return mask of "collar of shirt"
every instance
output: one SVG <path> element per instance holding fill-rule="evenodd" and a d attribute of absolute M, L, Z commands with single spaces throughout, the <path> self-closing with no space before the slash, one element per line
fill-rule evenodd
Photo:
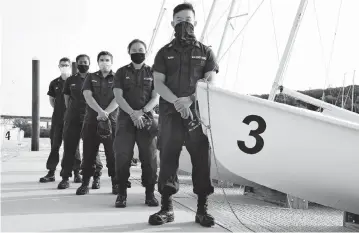
<path fill-rule="evenodd" d="M 146 67 L 146 65 L 144 62 L 140 69 L 136 69 L 133 64 L 132 62 L 125 67 L 133 71 L 137 70 L 141 70 Z"/>
<path fill-rule="evenodd" d="M 78 72 L 73 76 L 77 76 L 84 79 L 89 75 L 89 72 L 86 73 L 85 77 L 84 77 Z"/>
<path fill-rule="evenodd" d="M 183 49 L 185 47 L 190 46 L 192 45 L 188 45 L 184 46 L 179 43 L 176 39 L 176 38 L 174 39 L 169 43 L 167 47 L 169 48 L 173 47 L 175 49 L 180 50 L 178 49 Z M 194 44 L 193 45 L 199 48 L 200 48 L 200 45 L 198 41 L 196 40 Z"/>
<path fill-rule="evenodd" d="M 104 78 L 108 78 L 115 75 L 115 73 L 111 70 L 107 76 Z M 103 77 L 102 73 L 100 70 L 96 72 L 93 74 L 99 75 L 97 76 Z"/>
<path fill-rule="evenodd" d="M 63 80 L 61 76 L 60 76 L 57 81 L 60 82 L 64 82 L 66 80 Z"/>

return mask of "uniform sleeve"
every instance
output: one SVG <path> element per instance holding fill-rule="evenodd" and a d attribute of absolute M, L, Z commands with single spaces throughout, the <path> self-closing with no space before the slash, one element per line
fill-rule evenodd
<path fill-rule="evenodd" d="M 161 49 L 161 51 L 160 49 L 156 55 L 153 66 L 152 65 L 152 70 L 163 74 L 166 74 L 166 66 L 165 62 L 163 49 Z"/>
<path fill-rule="evenodd" d="M 204 73 L 211 71 L 215 71 L 217 74 L 219 71 L 219 66 L 217 62 L 216 58 L 211 48 L 208 48 L 207 53 L 207 58 L 206 63 L 204 69 Z"/>
<path fill-rule="evenodd" d="M 66 79 L 66 80 L 64 84 L 63 91 L 62 90 L 63 94 L 67 95 L 71 95 L 70 88 L 70 83 L 69 79 L 71 78 Z"/>
<path fill-rule="evenodd" d="M 119 69 L 118 69 L 114 77 L 113 87 L 111 88 L 118 88 L 123 90 L 123 85 L 124 87 L 123 80 L 123 73 L 121 68 Z"/>
<path fill-rule="evenodd" d="M 84 81 L 81 92 L 86 91 L 84 90 L 88 90 L 93 91 L 92 86 L 91 79 L 92 81 L 91 74 L 89 74 Z"/>
<path fill-rule="evenodd" d="M 47 95 L 48 95 L 54 98 L 56 97 L 56 94 L 53 86 L 53 82 L 50 82 L 49 89 L 47 93 Z"/>

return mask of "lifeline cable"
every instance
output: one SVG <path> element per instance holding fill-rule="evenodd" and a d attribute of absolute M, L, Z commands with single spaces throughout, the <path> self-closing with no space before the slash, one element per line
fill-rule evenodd
<path fill-rule="evenodd" d="M 220 174 L 218 166 L 217 158 L 215 154 L 214 144 L 213 139 L 211 128 L 210 106 L 209 95 L 209 83 L 208 78 L 203 79 L 207 86 L 207 91 L 206 89 L 207 97 L 208 121 L 208 125 L 205 124 L 199 116 L 200 116 L 198 110 L 199 112 L 197 101 L 197 97 L 196 95 L 195 108 L 195 113 L 201 124 L 206 128 L 207 136 L 208 138 L 208 132 L 209 130 L 210 136 L 211 146 L 216 168 L 216 172 L 220 181 Z M 229 47 L 222 56 L 218 59 L 218 63 L 230 49 L 233 44 L 236 40 L 242 33 L 251 20 L 257 12 L 260 7 L 264 1 L 265 0 L 262 0 L 262 1 L 248 20 L 242 29 L 237 35 L 233 42 L 231 43 Z M 240 223 L 251 232 L 255 232 L 256 231 L 252 229 L 245 224 L 239 219 L 227 197 L 226 192 L 225 192 L 223 187 L 220 187 L 225 198 L 225 200 L 231 211 L 239 223 Z M 213 72 L 216 68 L 215 68 L 211 71 Z"/>
<path fill-rule="evenodd" d="M 328 64 L 325 64 L 325 73 L 326 77 L 324 86 L 323 91 L 323 96 L 324 94 L 324 90 L 329 82 L 330 80 L 329 75 L 331 64 L 332 59 L 334 50 L 335 42 L 339 26 L 341 11 L 342 7 L 342 3 L 343 1 L 341 0 L 340 3 L 339 7 L 338 12 L 335 29 L 330 52 Z M 315 13 L 317 24 L 317 29 L 320 37 L 320 41 L 321 41 L 321 35 L 319 26 L 319 22 L 316 9 L 315 0 L 313 0 L 314 11 Z M 324 59 L 324 64 L 325 62 L 325 57 Z M 323 50 L 323 47 L 322 45 L 322 49 Z M 322 43 L 322 42 L 319 43 L 323 44 Z M 324 52 L 322 51 L 322 53 Z"/>
<path fill-rule="evenodd" d="M 205 124 L 199 116 L 200 116 L 198 110 L 197 98 L 196 96 L 195 107 L 195 114 L 196 116 L 199 120 L 202 125 L 206 128 L 206 133 L 208 138 L 208 130 L 210 134 L 210 142 L 211 140 L 210 150 L 212 151 L 215 163 L 216 169 L 217 174 L 220 181 L 220 174 L 217 161 L 217 156 L 216 158 L 215 152 L 212 134 L 211 127 L 210 111 L 209 90 L 209 83 L 207 79 L 203 79 L 206 83 L 207 87 L 207 98 L 208 118 L 208 125 Z M 245 224 L 239 219 L 227 197 L 226 193 L 224 190 L 223 186 L 219 186 L 225 198 L 225 200 L 230 209 L 232 213 L 240 224 L 241 224 L 251 232 L 256 232 L 253 230 Z"/>

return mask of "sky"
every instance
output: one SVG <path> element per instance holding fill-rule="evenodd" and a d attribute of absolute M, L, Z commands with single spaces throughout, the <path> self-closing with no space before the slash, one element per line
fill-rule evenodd
<path fill-rule="evenodd" d="M 78 54 L 85 53 L 91 57 L 90 71 L 94 73 L 98 68 L 96 61 L 97 54 L 103 50 L 110 51 L 114 56 L 113 71 L 131 62 L 126 50 L 128 43 L 136 37 L 149 43 L 163 0 L 15 0 L 0 0 L 0 47 L 1 51 L 0 62 L 1 66 L 0 93 L 1 114 L 31 116 L 31 59 L 36 56 L 40 61 L 40 116 L 51 116 L 52 110 L 48 100 L 47 92 L 49 83 L 59 76 L 58 62 L 61 57 L 68 57 L 73 61 Z M 223 52 L 228 51 L 224 56 L 219 56 L 220 71 L 217 85 L 229 90 L 245 94 L 256 94 L 269 93 L 300 1 L 296 0 L 265 0 L 253 16 L 253 13 L 263 0 L 237 0 L 234 10 L 234 16 L 247 13 L 249 15 L 232 19 L 226 39 L 223 43 Z M 331 86 L 342 86 L 344 74 L 347 72 L 345 84 L 351 86 L 354 69 L 359 73 L 359 33 L 358 29 L 359 15 L 355 10 L 359 8 L 359 0 L 342 0 L 341 10 L 329 72 L 326 77 L 326 65 L 329 61 L 341 0 L 309 0 L 293 49 L 283 82 L 284 86 L 296 90 L 320 88 Z M 216 7 L 203 44 L 212 46 L 213 52 L 217 54 L 231 0 L 218 0 Z M 167 0 L 165 14 L 162 21 L 151 53 L 147 58 L 147 64 L 152 65 L 155 54 L 164 45 L 170 41 L 173 30 L 171 24 L 173 7 L 182 2 L 181 0 Z M 197 26 L 194 28 L 198 39 L 201 35 L 205 20 L 212 4 L 212 0 L 192 0 L 196 13 Z M 241 35 L 234 41 L 237 34 Z M 228 49 L 233 40 L 233 46 Z M 355 84 L 359 83 L 356 77 Z M 248 22 L 247 28 L 243 26 Z"/>

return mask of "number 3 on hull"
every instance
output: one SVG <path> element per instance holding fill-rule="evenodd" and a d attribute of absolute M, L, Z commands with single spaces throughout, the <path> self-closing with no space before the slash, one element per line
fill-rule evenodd
<path fill-rule="evenodd" d="M 262 150 L 264 146 L 264 141 L 261 135 L 266 129 L 266 124 L 265 120 L 261 117 L 257 115 L 250 115 L 246 117 L 245 117 L 243 121 L 242 122 L 248 125 L 252 122 L 256 122 L 258 125 L 257 129 L 253 130 L 250 131 L 249 136 L 250 136 L 254 137 L 256 141 L 254 147 L 250 148 L 247 147 L 244 141 L 237 140 L 237 144 L 239 149 L 245 153 L 250 154 L 256 154 Z"/>

